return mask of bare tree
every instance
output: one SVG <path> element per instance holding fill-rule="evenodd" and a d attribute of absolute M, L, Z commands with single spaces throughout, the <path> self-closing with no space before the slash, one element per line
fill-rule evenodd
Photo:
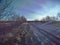
<path fill-rule="evenodd" d="M 16 15 L 17 14 L 14 15 L 9 18 L 8 17 L 8 21 L 17 21 L 17 24 L 19 20 L 20 23 L 23 23 L 27 21 L 25 17 L 24 16 Z"/>
<path fill-rule="evenodd" d="M 40 21 L 57 21 L 58 19 L 59 18 L 52 16 L 54 17 L 47 16 Z"/>

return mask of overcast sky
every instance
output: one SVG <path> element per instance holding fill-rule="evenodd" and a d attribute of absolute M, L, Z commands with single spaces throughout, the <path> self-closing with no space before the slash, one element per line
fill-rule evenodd
<path fill-rule="evenodd" d="M 41 18 L 46 16 L 47 15 L 52 16 L 56 16 L 58 12 L 59 14 L 60 12 L 60 0 L 18 0 L 14 1 L 13 7 L 14 5 L 14 10 L 17 14 L 25 16 L 28 20 L 32 20 L 36 19 L 40 20 Z"/>

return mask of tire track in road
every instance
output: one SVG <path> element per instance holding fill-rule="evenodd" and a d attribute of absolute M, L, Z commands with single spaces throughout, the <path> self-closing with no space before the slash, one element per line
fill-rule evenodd
<path fill-rule="evenodd" d="M 43 34 L 41 32 L 31 25 L 30 26 L 30 31 L 31 31 L 35 41 L 36 41 L 37 45 L 52 45 L 56 43 L 51 44 L 53 43 L 49 40 L 51 39 L 49 39 Z"/>
<path fill-rule="evenodd" d="M 40 32 L 47 37 L 53 42 L 57 45 L 60 45 L 60 38 L 57 37 L 49 32 L 46 31 L 40 28 L 33 24 L 29 24 L 32 25 L 34 27 Z"/>

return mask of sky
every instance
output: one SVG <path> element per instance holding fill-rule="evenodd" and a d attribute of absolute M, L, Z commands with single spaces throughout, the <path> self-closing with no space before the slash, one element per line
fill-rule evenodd
<path fill-rule="evenodd" d="M 48 15 L 51 16 L 56 16 L 58 12 L 59 14 L 60 12 L 60 0 L 16 0 L 13 2 L 14 12 L 16 12 L 16 14 L 25 16 L 27 19 L 28 20 L 33 20 L 37 19 L 40 20 L 44 17 Z"/>

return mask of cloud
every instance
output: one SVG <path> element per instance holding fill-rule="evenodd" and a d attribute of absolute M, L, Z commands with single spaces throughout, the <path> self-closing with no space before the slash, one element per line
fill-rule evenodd
<path fill-rule="evenodd" d="M 14 10 L 16 10 L 16 13 L 19 13 L 25 16 L 26 17 L 28 18 L 26 19 L 34 19 L 39 17 L 39 14 L 42 18 L 42 14 L 44 16 L 48 14 L 48 15 L 52 14 L 51 15 L 57 14 L 55 13 L 59 12 L 60 6 L 60 0 L 24 0 L 20 1 L 22 0 L 17 0 L 15 4 L 14 3 L 15 8 L 18 8 Z M 29 15 L 29 16 L 28 17 L 28 15 Z M 37 17 L 37 15 L 38 15 L 38 16 Z M 35 16 L 35 17 L 34 18 L 34 16 Z"/>

